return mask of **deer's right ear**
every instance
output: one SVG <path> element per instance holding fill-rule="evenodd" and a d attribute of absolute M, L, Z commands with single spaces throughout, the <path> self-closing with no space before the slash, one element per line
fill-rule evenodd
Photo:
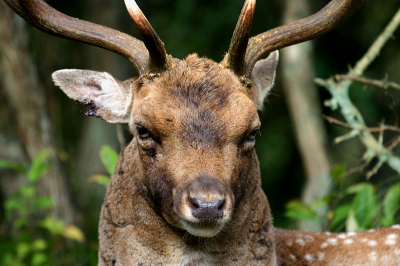
<path fill-rule="evenodd" d="M 104 120 L 111 123 L 128 123 L 129 121 L 133 100 L 132 91 L 128 82 L 122 82 L 105 72 L 100 72 L 85 70 L 66 69 L 53 72 L 52 77 L 55 85 L 59 86 L 64 93 L 71 99 L 92 108 L 86 114 L 102 118 Z"/>

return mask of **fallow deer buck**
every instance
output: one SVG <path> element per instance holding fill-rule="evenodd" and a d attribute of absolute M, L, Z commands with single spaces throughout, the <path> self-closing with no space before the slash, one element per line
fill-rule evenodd
<path fill-rule="evenodd" d="M 143 42 L 118 31 L 66 16 L 39 0 L 4 0 L 12 9 L 31 24 L 51 34 L 99 46 L 123 55 L 131 61 L 139 72 L 139 76 L 122 82 L 109 74 L 85 70 L 60 70 L 52 74 L 54 82 L 72 99 L 90 107 L 87 115 L 99 117 L 108 122 L 128 124 L 134 138 L 121 153 L 102 207 L 99 229 L 99 265 L 353 265 L 400 265 L 400 226 L 362 233 L 308 233 L 274 229 L 267 199 L 261 188 L 259 165 L 254 146 L 261 124 L 257 113 L 273 84 L 278 58 L 278 49 L 317 37 L 333 29 L 353 14 L 362 5 L 363 0 L 333 0 L 319 12 L 303 20 L 265 32 L 249 39 L 250 31 L 256 0 L 246 0 L 232 38 L 229 50 L 222 62 L 218 63 L 192 54 L 182 61 L 167 55 L 163 44 L 134 1 L 125 0 L 128 11 L 143 37 Z M 266 59 L 259 59 L 269 54 Z"/>

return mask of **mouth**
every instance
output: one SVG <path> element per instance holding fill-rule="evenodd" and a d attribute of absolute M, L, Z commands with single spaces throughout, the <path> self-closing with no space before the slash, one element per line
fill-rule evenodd
<path fill-rule="evenodd" d="M 190 234 L 194 236 L 202 237 L 206 237 L 207 238 L 216 236 L 224 227 L 225 223 L 217 222 L 191 222 L 180 218 L 180 222 L 183 228 L 184 229 Z"/>

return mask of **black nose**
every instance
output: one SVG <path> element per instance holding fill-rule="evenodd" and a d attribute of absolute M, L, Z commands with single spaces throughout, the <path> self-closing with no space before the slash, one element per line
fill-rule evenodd
<path fill-rule="evenodd" d="M 191 211 L 193 216 L 197 218 L 202 222 L 214 222 L 222 218 L 223 218 L 224 211 L 225 199 L 216 200 L 215 202 L 205 202 L 197 198 L 194 198 L 190 197 L 191 205 Z"/>

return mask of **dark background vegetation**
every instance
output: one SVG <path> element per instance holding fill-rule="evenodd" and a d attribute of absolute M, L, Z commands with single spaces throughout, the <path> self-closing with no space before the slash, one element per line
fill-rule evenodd
<path fill-rule="evenodd" d="M 48 35 L 30 26 L 26 26 L 29 51 L 40 85 L 44 93 L 45 108 L 49 116 L 56 147 L 66 179 L 67 190 L 78 213 L 80 224 L 89 242 L 95 246 L 97 239 L 97 224 L 105 189 L 86 180 L 95 173 L 105 172 L 98 155 L 101 146 L 107 144 L 120 151 L 115 125 L 108 124 L 98 119 L 84 116 L 81 112 L 85 108 L 69 100 L 51 81 L 51 73 L 60 69 L 71 68 L 107 71 L 119 79 L 124 80 L 136 75 L 135 69 L 125 58 L 102 49 Z M 149 0 L 145 1 L 137 0 L 139 5 L 164 43 L 168 53 L 181 59 L 193 52 L 220 62 L 227 51 L 234 28 L 244 0 Z M 275 225 L 279 227 L 294 227 L 293 223 L 283 215 L 285 203 L 294 198 L 300 198 L 305 178 L 304 171 L 283 91 L 282 76 L 284 65 L 279 64 L 276 85 L 265 106 L 265 110 L 260 113 L 262 121 L 262 137 L 258 137 L 256 147 L 261 166 L 263 187 L 269 199 L 275 220 Z M 367 1 L 356 14 L 337 30 L 313 41 L 313 68 L 316 77 L 327 78 L 335 74 L 348 72 L 348 67 L 360 59 L 400 6 L 400 0 Z M 60 1 L 50 0 L 49 4 L 62 12 L 74 17 L 111 27 L 140 38 L 139 34 L 125 9 L 123 1 L 110 0 Z M 378 88 L 356 85 L 351 92 L 353 101 L 360 110 L 369 126 L 376 126 L 384 118 L 386 124 L 397 125 L 400 100 L 400 93 L 395 91 L 387 93 Z M 0 155 L 6 159 L 27 163 L 30 159 L 22 159 L 7 150 L 13 142 L 18 146 L 24 136 L 16 127 L 15 107 L 10 105 L 2 82 L 8 78 L 0 72 L 0 136 L 8 145 L 0 146 Z M 365 74 L 369 78 L 381 79 L 388 75 L 390 80 L 399 83 L 400 55 L 400 31 L 394 36 Z M 328 133 L 328 150 L 332 165 L 345 163 L 348 168 L 357 166 L 364 150 L 359 142 L 355 140 L 333 145 L 333 139 L 349 130 L 323 123 Z M 258 0 L 252 31 L 252 36 L 281 25 L 285 8 L 285 0 Z M 330 97 L 323 89 L 318 89 L 319 101 L 314 104 L 321 106 L 323 113 L 341 119 L 340 115 L 323 106 L 323 101 Z M 0 207 L 10 194 L 9 190 L 13 188 L 11 179 L 2 184 L 0 195 Z M 385 165 L 372 180 L 376 182 L 396 174 Z M 330 1 L 324 0 L 308 0 L 311 13 L 315 13 Z M 361 172 L 348 176 L 349 183 L 358 182 L 366 178 Z M 0 171 L 0 179 L 6 174 Z M 1 5 L 1 9 L 9 7 Z M 13 32 L 16 36 L 21 32 Z"/>

